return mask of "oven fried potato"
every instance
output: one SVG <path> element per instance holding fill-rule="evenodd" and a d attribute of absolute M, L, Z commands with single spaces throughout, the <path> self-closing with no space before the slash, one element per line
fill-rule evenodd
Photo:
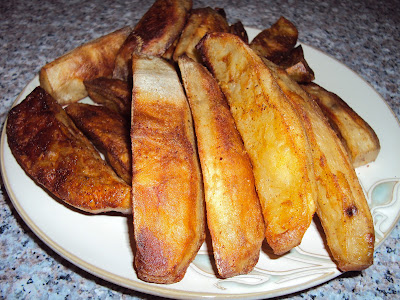
<path fill-rule="evenodd" d="M 209 32 L 229 32 L 229 25 L 225 17 L 215 10 L 209 7 L 193 9 L 180 37 L 173 56 L 174 61 L 178 61 L 178 59 L 181 55 L 185 54 L 192 59 L 196 61 L 200 61 L 199 56 L 195 47 L 204 35 Z"/>
<path fill-rule="evenodd" d="M 311 145 L 318 190 L 317 213 L 324 230 L 330 251 L 340 270 L 345 271 L 363 270 L 373 263 L 373 259 L 375 236 L 372 217 L 363 191 L 346 150 L 338 137 L 329 124 L 318 105 L 296 82 L 292 80 L 286 72 L 269 61 L 265 59 L 265 63 L 269 68 L 283 91 L 299 111 L 306 126 Z"/>
<path fill-rule="evenodd" d="M 216 78 L 229 103 L 232 114 L 252 163 L 256 186 L 260 200 L 266 225 L 266 238 L 274 253 L 282 254 L 299 245 L 305 232 L 310 225 L 315 210 L 316 188 L 310 147 L 304 126 L 298 113 L 279 87 L 271 73 L 257 54 L 253 51 L 237 36 L 227 33 L 210 33 L 203 38 L 198 47 L 204 62 Z"/>
<path fill-rule="evenodd" d="M 342 99 L 337 95 L 324 89 L 320 86 L 314 83 L 310 83 L 301 86 L 304 90 L 310 94 L 312 98 L 316 101 L 329 121 L 333 128 L 341 139 L 348 151 L 348 152 L 354 168 L 358 167 L 374 161 L 378 155 L 380 150 L 380 142 L 374 130 Z"/>
<path fill-rule="evenodd" d="M 303 47 L 300 45 L 290 51 L 287 56 L 283 58 L 283 60 L 279 62 L 279 66 L 284 69 L 289 75 L 292 79 L 299 83 L 307 83 L 312 82 L 315 78 L 314 72 L 308 64 L 304 57 Z"/>
<path fill-rule="evenodd" d="M 281 16 L 276 23 L 275 23 L 269 28 L 262 31 L 251 41 L 250 46 L 259 56 L 264 57 L 273 62 L 277 64 L 284 59 L 295 46 L 297 42 L 298 36 L 298 31 L 294 24 L 285 18 Z"/>
<path fill-rule="evenodd" d="M 26 99 L 12 109 L 8 116 L 6 131 L 10 148 L 15 158 L 27 174 L 48 191 L 66 203 L 78 209 L 91 213 L 97 213 L 115 211 L 130 214 L 132 209 L 131 202 L 131 187 L 121 180 L 103 160 L 91 143 L 74 124 L 59 104 L 39 86 L 33 91 L 29 94 Z"/>
<path fill-rule="evenodd" d="M 251 164 L 248 156 L 244 148 L 242 140 L 237 130 L 227 102 L 215 79 L 202 65 L 183 55 L 178 60 L 182 78 L 193 116 L 200 160 L 203 177 L 208 227 L 211 235 L 213 252 L 218 272 L 221 277 L 226 278 L 250 272 L 258 261 L 260 250 L 265 233 L 265 227 L 260 204 L 255 187 Z"/>
<path fill-rule="evenodd" d="M 196 255 L 205 238 L 205 223 L 203 187 L 196 147 L 190 109 L 177 73 L 173 66 L 161 58 L 138 55 L 134 55 L 132 59 L 133 88 L 132 93 L 132 113 L 131 132 L 133 175 L 132 184 L 134 227 L 134 233 L 136 244 L 135 264 L 138 276 L 141 280 L 157 283 L 173 283 L 182 279 L 189 265 Z"/>
<path fill-rule="evenodd" d="M 189 15 L 192 5 L 192 0 L 156 0 L 139 21 L 118 52 L 115 62 L 115 68 L 113 72 L 113 78 L 115 78 L 127 81 L 131 72 L 131 57 L 133 53 L 139 53 L 156 56 L 161 56 L 172 46 L 174 42 L 180 35 Z"/>
<path fill-rule="evenodd" d="M 87 96 L 87 92 L 83 82 L 89 80 L 99 77 L 106 77 L 112 74 L 114 67 L 114 61 L 121 46 L 131 31 L 130 27 L 125 27 L 114 32 L 82 45 L 42 67 L 39 73 L 40 86 L 44 89 L 61 105 L 69 104 L 77 101 Z"/>
<path fill-rule="evenodd" d="M 99 151 L 103 153 L 107 161 L 114 170 L 127 184 L 131 185 L 132 171 L 130 143 L 129 123 L 119 114 L 103 106 L 98 106 L 81 103 L 73 103 L 64 108 L 75 124 L 96 147 Z"/>
<path fill-rule="evenodd" d="M 128 82 L 117 79 L 102 77 L 91 80 L 85 81 L 84 80 L 84 84 L 87 91 L 88 95 L 95 103 L 100 104 L 109 108 L 109 109 L 118 113 L 128 120 L 130 120 L 131 112 L 131 90 L 130 86 Z"/>

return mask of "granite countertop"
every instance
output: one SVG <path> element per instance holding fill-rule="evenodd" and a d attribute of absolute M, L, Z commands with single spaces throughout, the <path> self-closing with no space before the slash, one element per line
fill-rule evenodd
<path fill-rule="evenodd" d="M 400 6 L 397 0 L 379 1 L 372 0 L 356 1 L 313 1 L 277 0 L 249 2 L 242 0 L 220 1 L 214 0 L 202 1 L 194 0 L 194 7 L 208 6 L 225 8 L 230 23 L 241 19 L 243 25 L 262 29 L 268 27 L 282 14 L 299 27 L 299 41 L 317 48 L 332 56 L 355 71 L 381 95 L 399 119 L 400 115 L 400 58 L 399 54 L 400 40 Z M 134 25 L 153 1 L 122 0 L 68 1 L 31 0 L 0 1 L 0 86 L 1 90 L 0 121 L 3 125 L 11 105 L 27 83 L 34 78 L 41 66 L 82 43 L 126 25 Z M 21 299 L 70 299 L 83 298 L 106 299 L 143 299 L 152 297 L 108 282 L 92 275 L 70 263 L 52 250 L 38 238 L 23 221 L 13 206 L 2 182 L 0 205 L 0 298 Z M 397 223 L 390 235 L 376 251 L 374 265 L 361 272 L 349 272 L 313 288 L 287 296 L 294 299 L 332 298 L 337 299 L 397 298 L 400 292 L 399 227 Z"/>

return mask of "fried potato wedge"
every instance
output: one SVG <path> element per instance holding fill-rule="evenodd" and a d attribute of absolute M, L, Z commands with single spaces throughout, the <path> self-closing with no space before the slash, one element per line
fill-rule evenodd
<path fill-rule="evenodd" d="M 276 23 L 275 23 L 269 28 L 262 31 L 251 41 L 250 46 L 257 54 L 261 56 L 266 58 L 271 61 L 278 64 L 283 58 L 287 56 L 290 51 L 294 48 L 297 42 L 298 36 L 298 31 L 296 27 L 290 21 L 283 17 L 280 17 Z"/>
<path fill-rule="evenodd" d="M 66 107 L 65 110 L 75 124 L 96 147 L 103 154 L 110 165 L 114 170 L 127 184 L 131 185 L 132 171 L 130 141 L 130 124 L 122 116 L 117 113 L 112 111 L 106 107 L 92 105 L 81 103 L 73 103 Z"/>
<path fill-rule="evenodd" d="M 118 113 L 130 121 L 131 111 L 131 89 L 128 82 L 117 79 L 102 77 L 87 81 L 84 81 L 84 84 L 87 91 L 88 95 L 95 103 L 100 104 L 109 108 L 109 109 Z"/>
<path fill-rule="evenodd" d="M 373 264 L 374 243 L 375 237 L 372 217 L 363 191 L 349 157 L 342 143 L 329 124 L 318 104 L 294 81 L 290 78 L 286 72 L 266 59 L 265 64 L 269 67 L 282 90 L 299 110 L 307 129 L 312 151 L 318 190 L 317 213 L 324 230 L 330 251 L 340 270 L 345 271 L 362 270 Z"/>
<path fill-rule="evenodd" d="M 40 185 L 54 195 L 75 208 L 92 213 L 115 211 L 125 213 L 131 213 L 131 187 L 121 180 L 102 159 L 97 151 L 85 136 L 79 131 L 63 109 L 53 98 L 39 86 L 29 94 L 26 99 L 12 109 L 8 116 L 6 131 L 10 148 L 15 158 L 28 175 Z"/>
<path fill-rule="evenodd" d="M 146 13 L 142 17 L 124 43 L 118 53 L 115 62 L 115 68 L 113 72 L 113 78 L 124 80 L 128 80 L 131 70 L 131 58 L 133 53 L 141 53 L 156 56 L 162 56 L 171 46 L 179 36 L 186 22 L 192 7 L 192 0 L 156 0 Z"/>
<path fill-rule="evenodd" d="M 131 131 L 133 174 L 132 184 L 134 227 L 134 234 L 136 242 L 135 264 L 139 278 L 145 281 L 159 283 L 173 283 L 182 279 L 189 265 L 196 255 L 205 238 L 205 213 L 203 187 L 196 147 L 190 108 L 175 68 L 161 58 L 134 55 L 132 61 L 133 86 L 132 95 L 132 114 Z"/>
<path fill-rule="evenodd" d="M 308 83 L 312 82 L 315 78 L 314 71 L 310 67 L 304 57 L 304 53 L 301 45 L 299 45 L 289 52 L 289 53 L 283 60 L 278 63 L 280 67 L 286 70 L 286 71 L 292 79 L 299 83 Z"/>
<path fill-rule="evenodd" d="M 316 187 L 312 162 L 311 151 L 304 126 L 298 113 L 279 87 L 271 73 L 257 54 L 253 51 L 237 36 L 226 33 L 212 33 L 205 36 L 199 44 L 199 50 L 204 61 L 218 81 L 229 103 L 232 114 L 252 163 L 257 191 L 261 204 L 266 225 L 266 238 L 274 253 L 281 254 L 300 244 L 303 236 L 310 224 L 315 211 Z"/>
<path fill-rule="evenodd" d="M 196 61 L 200 61 L 199 56 L 195 47 L 204 35 L 209 32 L 229 32 L 229 25 L 227 22 L 226 18 L 217 11 L 209 7 L 193 9 L 180 37 L 173 56 L 174 61 L 177 61 L 180 56 L 184 54 Z"/>
<path fill-rule="evenodd" d="M 380 150 L 380 142 L 374 130 L 342 99 L 337 95 L 324 89 L 320 86 L 314 83 L 310 83 L 301 86 L 304 90 L 310 94 L 312 98 L 316 101 L 329 121 L 333 128 L 341 139 L 349 153 L 352 163 L 355 168 L 374 161 L 378 155 Z"/>
<path fill-rule="evenodd" d="M 203 177 L 208 227 L 211 235 L 215 261 L 220 276 L 225 278 L 249 273 L 258 261 L 260 251 L 265 232 L 265 227 L 260 204 L 255 188 L 254 177 L 250 160 L 245 150 L 240 134 L 237 130 L 226 99 L 212 75 L 201 65 L 184 55 L 179 58 L 179 66 L 194 120 L 196 136 Z"/>
<path fill-rule="evenodd" d="M 111 75 L 113 71 L 115 58 L 119 49 L 131 31 L 130 27 L 125 27 L 116 31 L 80 46 L 42 67 L 39 73 L 40 86 L 48 92 L 59 104 L 64 105 L 75 102 L 87 96 L 87 92 L 83 82 L 89 80 L 99 77 L 106 77 Z"/>

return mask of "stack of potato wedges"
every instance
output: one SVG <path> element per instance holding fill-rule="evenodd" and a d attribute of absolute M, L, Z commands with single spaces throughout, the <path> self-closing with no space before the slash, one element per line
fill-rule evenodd
<path fill-rule="evenodd" d="M 207 228 L 211 237 L 213 254 L 219 277 L 226 278 L 251 272 L 258 261 L 262 244 L 265 239 L 275 254 L 281 255 L 299 245 L 316 212 L 322 224 L 331 255 L 341 271 L 361 270 L 373 264 L 374 242 L 374 228 L 368 205 L 354 168 L 375 161 L 380 149 L 379 140 L 372 128 L 338 96 L 314 83 L 315 74 L 304 57 L 296 27 L 284 17 L 249 41 L 242 23 L 229 24 L 223 9 L 206 7 L 194 9 L 191 0 L 156 0 L 134 28 L 126 27 L 87 43 L 42 67 L 39 74 L 40 84 L 27 98 L 10 111 L 6 128 L 10 149 L 25 172 L 45 189 L 73 207 L 92 213 L 115 211 L 133 215 L 136 273 L 141 280 L 157 283 L 173 283 L 181 280 L 205 239 Z M 88 95 L 94 104 L 79 103 Z"/>

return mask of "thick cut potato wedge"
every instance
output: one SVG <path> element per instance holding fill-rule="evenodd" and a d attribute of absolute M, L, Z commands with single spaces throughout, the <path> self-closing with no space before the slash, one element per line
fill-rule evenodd
<path fill-rule="evenodd" d="M 227 32 L 230 30 L 226 18 L 218 12 L 210 7 L 202 8 L 193 9 L 180 37 L 173 56 L 173 60 L 177 61 L 180 56 L 184 54 L 196 61 L 200 61 L 199 56 L 195 47 L 204 35 L 209 32 Z"/>
<path fill-rule="evenodd" d="M 107 107 L 111 110 L 117 112 L 130 121 L 131 111 L 131 90 L 130 86 L 128 82 L 117 79 L 102 77 L 87 81 L 84 81 L 84 84 L 88 93 L 88 95 L 94 102 L 102 105 Z"/>
<path fill-rule="evenodd" d="M 178 76 L 173 66 L 160 58 L 134 55 L 132 61 L 133 80 L 131 137 L 132 147 L 133 175 L 132 183 L 134 228 L 136 244 L 135 264 L 139 278 L 145 281 L 160 283 L 173 283 L 182 279 L 189 265 L 196 255 L 205 238 L 205 224 L 203 187 L 196 147 L 190 109 Z"/>
<path fill-rule="evenodd" d="M 347 149 L 353 164 L 353 167 L 358 167 L 374 161 L 378 155 L 380 150 L 380 142 L 374 130 L 343 100 L 335 94 L 326 90 L 320 86 L 314 83 L 303 85 L 301 85 L 303 89 L 307 91 L 318 104 L 329 121 L 333 128 L 341 139 Z"/>
<path fill-rule="evenodd" d="M 131 161 L 130 138 L 130 127 L 125 119 L 117 113 L 112 111 L 106 107 L 92 105 L 81 103 L 74 103 L 64 108 L 75 124 L 96 147 L 96 148 L 102 152 L 110 165 L 114 170 L 127 184 L 131 184 L 132 173 L 131 170 L 132 166 Z"/>
<path fill-rule="evenodd" d="M 373 263 L 374 243 L 375 236 L 373 222 L 367 202 L 349 157 L 342 143 L 329 124 L 318 105 L 296 82 L 292 80 L 284 70 L 279 68 L 268 60 L 264 60 L 265 64 L 270 68 L 282 90 L 298 109 L 306 126 L 309 138 L 311 144 L 318 190 L 317 213 L 325 232 L 330 251 L 339 268 L 343 271 L 360 270 L 365 269 Z"/>
<path fill-rule="evenodd" d="M 288 53 L 288 54 L 279 64 L 280 67 L 286 70 L 286 71 L 292 79 L 299 83 L 307 83 L 312 82 L 315 78 L 314 72 L 310 67 L 304 57 L 304 53 L 301 44 Z"/>
<path fill-rule="evenodd" d="M 237 36 L 226 33 L 210 33 L 199 43 L 199 50 L 204 61 L 218 81 L 229 103 L 232 114 L 252 163 L 256 186 L 262 207 L 266 226 L 266 238 L 273 251 L 277 254 L 282 254 L 299 245 L 305 232 L 311 223 L 315 208 L 316 188 L 310 147 L 304 126 L 298 113 L 279 87 L 272 75 L 259 56 L 255 53 Z"/>
<path fill-rule="evenodd" d="M 261 245 L 264 239 L 265 227 L 260 204 L 255 187 L 251 164 L 239 133 L 236 128 L 226 100 L 216 81 L 204 67 L 186 56 L 181 56 L 179 62 L 182 78 L 193 116 L 203 177 L 208 227 L 211 234 L 214 256 L 219 275 L 224 278 L 250 272 L 258 261 Z"/>
<path fill-rule="evenodd" d="M 26 99 L 12 109 L 9 114 L 6 127 L 8 143 L 13 154 L 25 172 L 44 188 L 63 201 L 76 208 L 91 213 L 97 213 L 115 211 L 130 214 L 132 209 L 131 202 L 131 189 L 102 159 L 91 143 L 74 124 L 59 104 L 47 93 L 41 87 L 37 87 L 34 91 L 29 94 Z"/>
<path fill-rule="evenodd" d="M 251 41 L 250 46 L 257 54 L 275 63 L 279 63 L 283 58 L 287 56 L 290 51 L 294 48 L 297 42 L 298 36 L 298 31 L 296 27 L 290 21 L 283 17 L 280 17 L 276 23 L 275 23 L 269 28 L 262 31 Z"/>
<path fill-rule="evenodd" d="M 119 51 L 115 61 L 115 68 L 113 72 L 113 78 L 124 80 L 128 80 L 131 70 L 131 58 L 133 53 L 139 53 L 156 56 L 161 56 L 172 46 L 174 42 L 179 36 L 186 22 L 192 7 L 192 0 L 156 0 L 146 13 L 142 17 L 126 40 Z"/>
<path fill-rule="evenodd" d="M 42 67 L 39 73 L 40 86 L 53 96 L 60 105 L 64 105 L 75 102 L 87 96 L 87 92 L 83 82 L 89 80 L 99 77 L 106 77 L 111 75 L 113 71 L 115 58 L 119 49 L 131 31 L 131 28 L 126 27 L 85 44 L 77 48 L 49 63 Z"/>

